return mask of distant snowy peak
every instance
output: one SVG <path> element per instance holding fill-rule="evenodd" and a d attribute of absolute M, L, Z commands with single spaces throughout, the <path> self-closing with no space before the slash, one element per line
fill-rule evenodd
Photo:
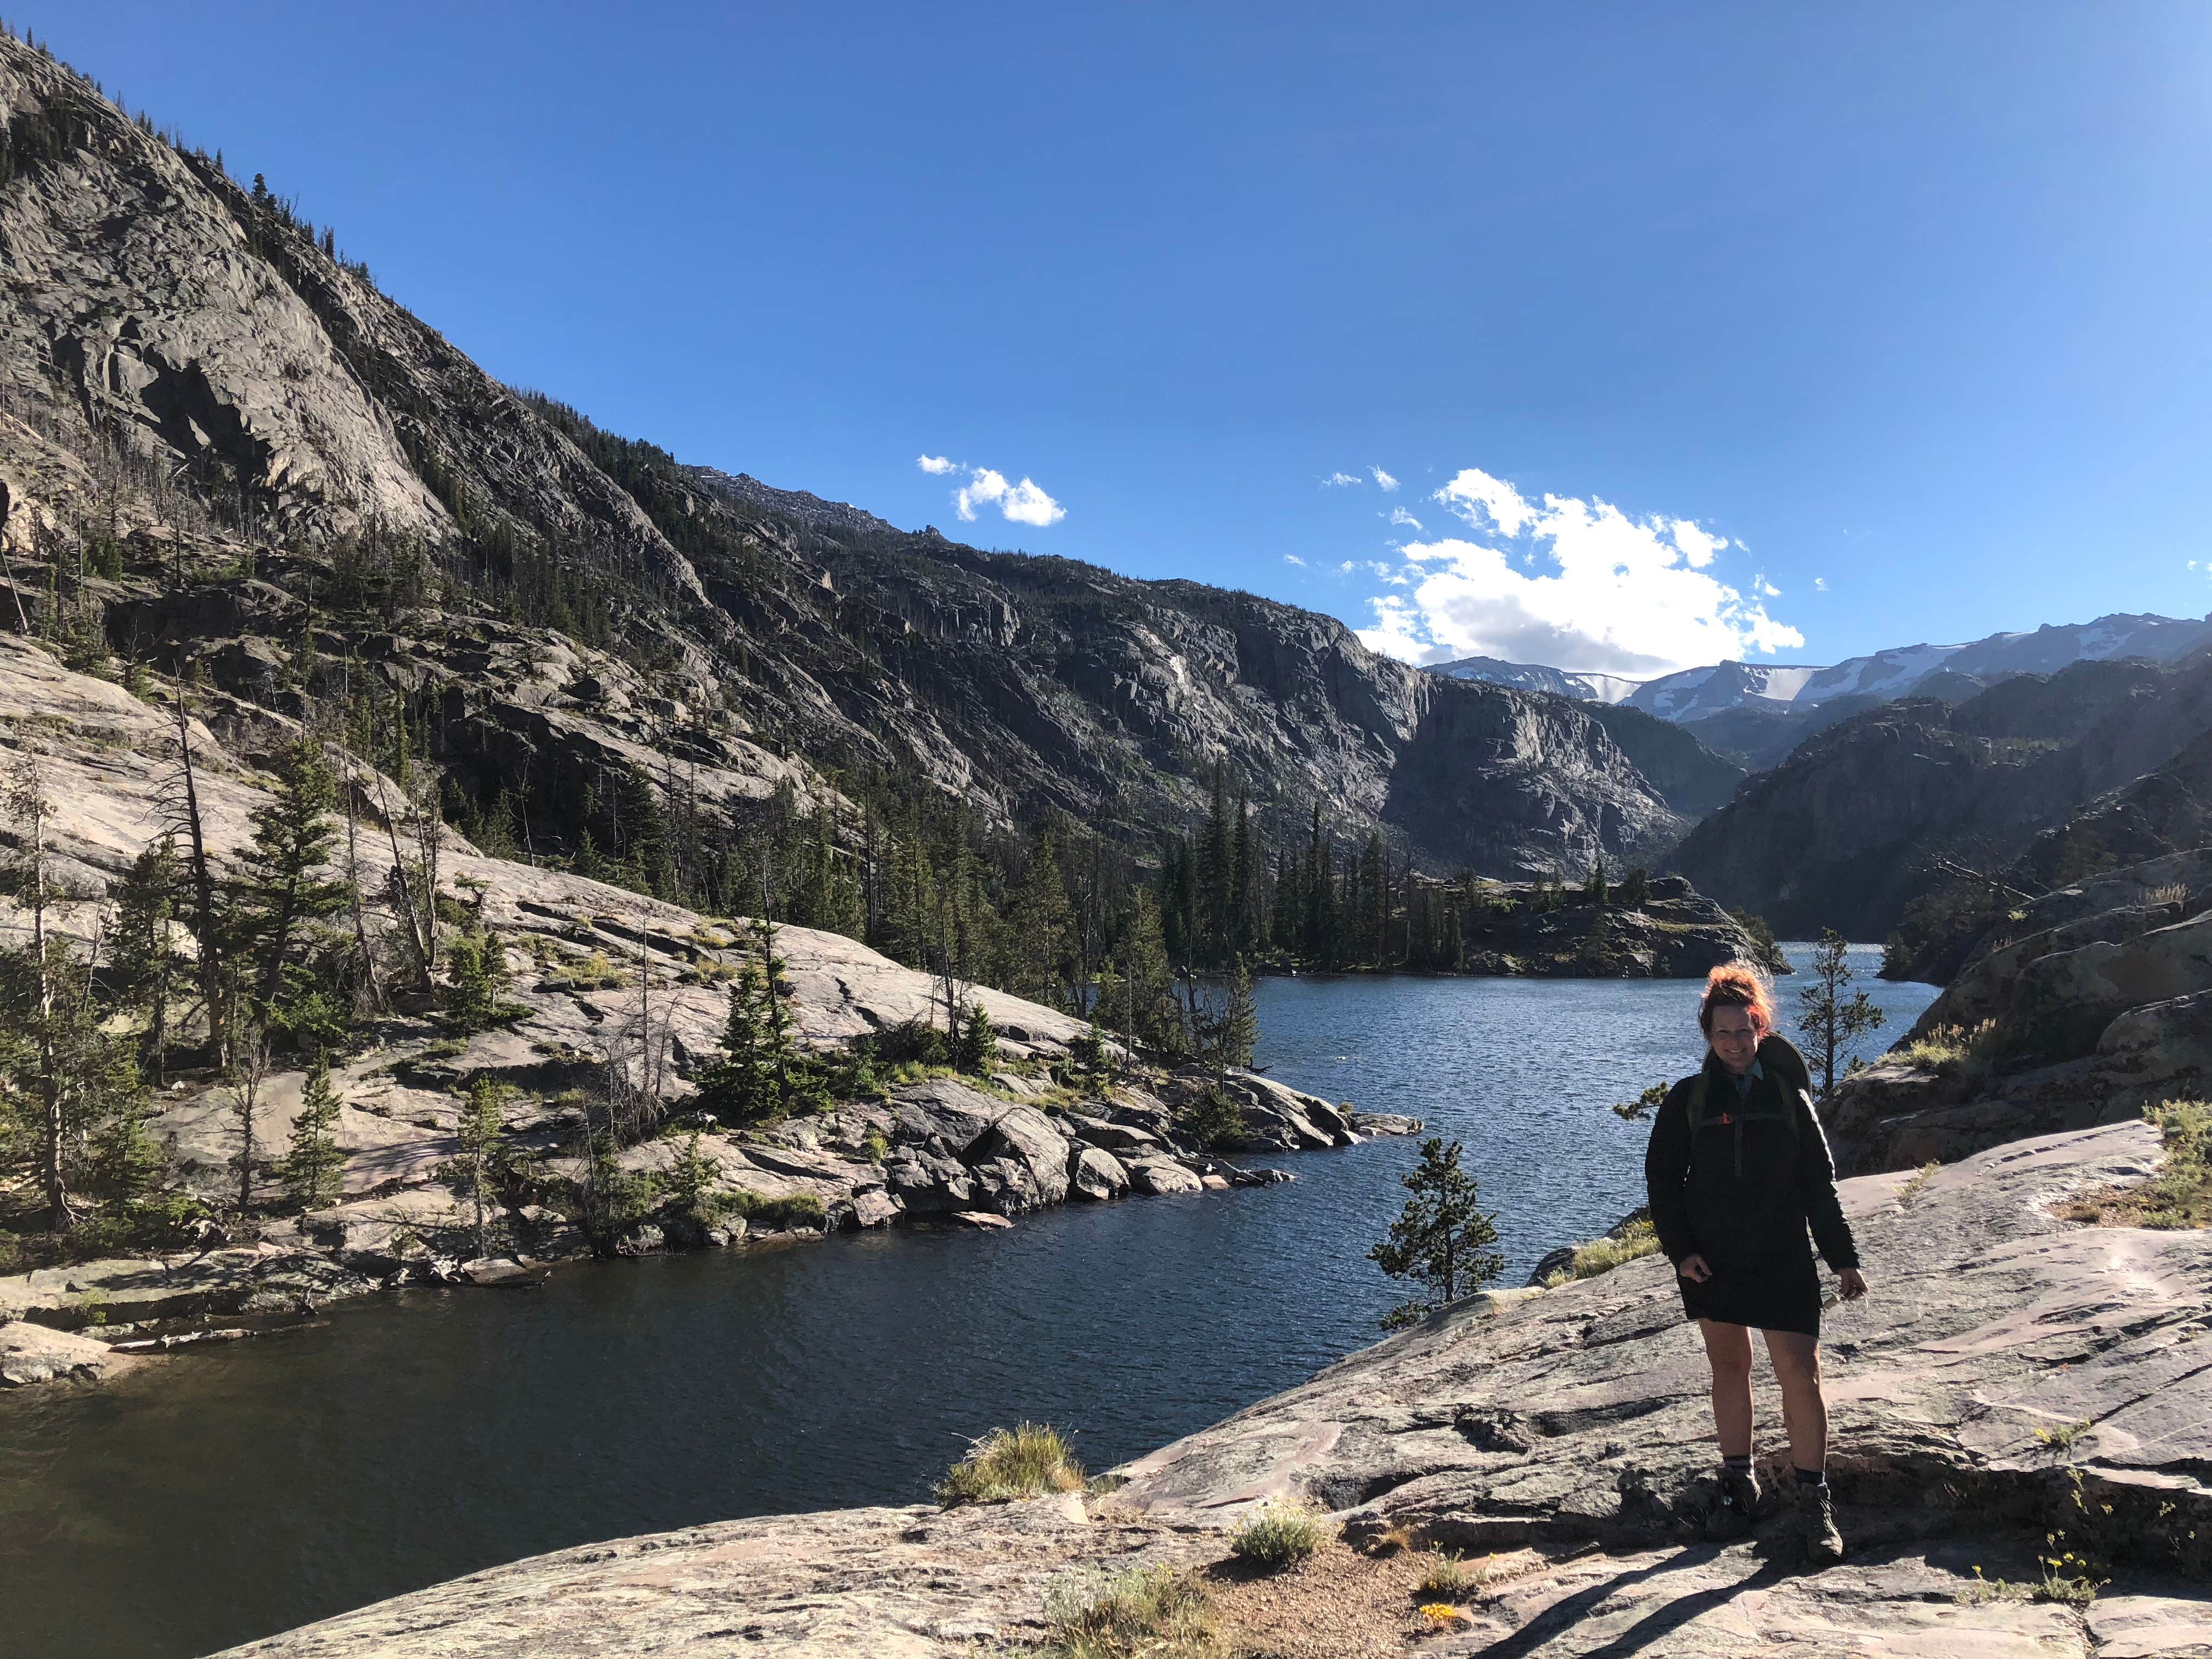
<path fill-rule="evenodd" d="M 1565 671 L 1543 665 L 1515 664 L 1500 659 L 1478 656 L 1432 665 L 1431 672 L 1462 679 L 1474 680 L 1610 704 L 1622 702 L 1638 689 L 1639 682 L 1621 677 Z"/>
<path fill-rule="evenodd" d="M 1941 671 L 1987 681 L 2019 674 L 2053 672 L 2074 662 L 2137 657 L 2168 663 L 2212 644 L 2212 617 L 2196 619 L 2115 614 L 2083 624 L 2046 625 L 2032 632 L 1997 634 L 1970 643 L 1894 647 L 1826 667 L 1726 663 L 1695 668 L 1644 682 L 1475 656 L 1436 665 L 1431 672 L 1611 704 L 1623 702 L 1671 721 L 1686 722 L 1744 706 L 1778 712 L 1808 708 L 1843 696 L 1898 699 Z"/>
<path fill-rule="evenodd" d="M 1686 671 L 1640 684 L 1626 701 L 1632 706 L 1677 723 L 1750 703 L 1768 705 L 1778 709 L 1790 707 L 1813 678 L 1828 671 L 1814 666 L 1746 665 L 1738 661 Z"/>

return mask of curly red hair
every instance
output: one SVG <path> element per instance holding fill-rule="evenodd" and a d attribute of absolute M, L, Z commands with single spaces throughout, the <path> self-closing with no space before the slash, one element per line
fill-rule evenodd
<path fill-rule="evenodd" d="M 1698 1021 L 1701 1030 L 1710 1035 L 1715 1008 L 1725 1006 L 1747 1007 L 1754 1027 L 1762 1037 L 1776 1030 L 1776 1014 L 1768 981 L 1757 969 L 1741 962 L 1731 962 L 1710 970 L 1699 1006 Z"/>

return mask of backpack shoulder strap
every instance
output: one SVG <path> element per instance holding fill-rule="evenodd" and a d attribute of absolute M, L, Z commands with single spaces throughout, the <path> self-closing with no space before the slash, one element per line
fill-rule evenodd
<path fill-rule="evenodd" d="M 1709 1079 L 1705 1071 L 1701 1069 L 1689 1079 L 1689 1091 L 1686 1100 L 1686 1117 L 1690 1133 L 1693 1137 L 1702 1128 L 1706 1112 Z"/>

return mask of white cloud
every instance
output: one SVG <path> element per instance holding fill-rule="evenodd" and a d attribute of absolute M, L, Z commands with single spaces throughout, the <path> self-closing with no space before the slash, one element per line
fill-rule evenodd
<path fill-rule="evenodd" d="M 957 464 L 949 458 L 922 455 L 917 459 L 917 465 L 926 473 L 933 475 L 943 475 L 957 470 Z"/>
<path fill-rule="evenodd" d="M 1434 497 L 1469 525 L 1477 539 L 1448 538 L 1406 546 L 1407 592 L 1372 596 L 1375 625 L 1359 635 L 1370 647 L 1413 661 L 1435 662 L 1479 653 L 1567 669 L 1650 677 L 1703 664 L 1803 646 L 1799 630 L 1768 616 L 1764 604 L 1774 591 L 1755 574 L 1742 591 L 1723 581 L 1711 568 L 1732 542 L 1690 521 L 1661 515 L 1633 520 L 1606 501 L 1549 495 L 1533 504 L 1509 483 L 1471 468 L 1459 472 Z"/>
<path fill-rule="evenodd" d="M 1300 568 L 1305 568 L 1306 562 L 1304 559 L 1295 555 L 1286 554 L 1282 556 L 1285 562 Z"/>
<path fill-rule="evenodd" d="M 1405 526 L 1418 530 L 1423 527 L 1419 520 L 1401 506 L 1394 506 L 1387 516 L 1387 522 L 1395 526 Z"/>
<path fill-rule="evenodd" d="M 1824 577 L 1817 577 L 1814 578 L 1814 586 L 1816 591 L 1825 592 L 1828 591 L 1828 586 Z"/>
<path fill-rule="evenodd" d="M 969 482 L 954 491 L 954 502 L 960 520 L 975 521 L 978 506 L 996 506 L 1006 520 L 1038 526 L 1054 525 L 1066 515 L 1064 507 L 1026 476 L 1013 484 L 996 470 L 977 467 L 969 469 Z M 954 470 L 955 464 L 937 465 L 927 456 L 920 462 L 926 471 L 939 472 Z"/>
<path fill-rule="evenodd" d="M 1370 471 L 1376 484 L 1385 492 L 1394 491 L 1398 489 L 1400 481 L 1379 466 L 1370 465 Z"/>
<path fill-rule="evenodd" d="M 1354 475 L 1338 471 L 1321 481 L 1325 488 L 1342 487 L 1358 484 L 1363 481 Z"/>

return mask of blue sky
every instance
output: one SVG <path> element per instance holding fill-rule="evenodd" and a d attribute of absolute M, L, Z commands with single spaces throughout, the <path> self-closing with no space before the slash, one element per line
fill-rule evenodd
<path fill-rule="evenodd" d="M 297 200 L 392 293 L 494 372 L 676 453 L 976 541 L 1237 586 L 1332 612 L 1409 655 L 1466 649 L 1641 674 L 1734 653 L 1797 662 L 2132 610 L 2202 616 L 2212 603 L 2212 8 L 2181 3 L 1018 7 L 500 3 L 331 5 L 20 0 L 7 13 L 125 100 Z"/>

